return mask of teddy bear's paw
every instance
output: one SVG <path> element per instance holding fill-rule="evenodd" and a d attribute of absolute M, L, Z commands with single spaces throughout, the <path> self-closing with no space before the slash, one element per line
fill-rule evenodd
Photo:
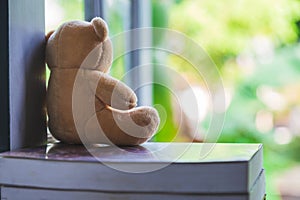
<path fill-rule="evenodd" d="M 111 107 L 122 110 L 127 110 L 133 108 L 137 106 L 137 97 L 135 93 L 126 85 L 120 81 L 118 81 L 114 88 L 112 92 L 111 99 Z"/>
<path fill-rule="evenodd" d="M 120 146 L 125 145 L 138 145 L 144 143 L 152 137 L 156 131 L 159 124 L 159 119 L 157 111 L 155 109 L 148 107 L 141 107 L 139 108 L 135 108 L 129 111 L 121 111 L 117 110 L 105 109 L 101 111 L 96 113 L 87 123 L 85 127 L 85 136 L 90 143 L 102 143 L 118 145 Z"/>
<path fill-rule="evenodd" d="M 136 124 L 142 127 L 149 126 L 154 132 L 159 124 L 159 119 L 157 111 L 151 107 L 144 106 L 136 109 L 131 113 L 131 117 Z"/>

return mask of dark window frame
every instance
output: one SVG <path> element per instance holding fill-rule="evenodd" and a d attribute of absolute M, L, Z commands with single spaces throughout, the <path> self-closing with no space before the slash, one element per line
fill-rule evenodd
<path fill-rule="evenodd" d="M 2 23 L 2 29 L 0 32 L 0 37 L 2 41 L 0 43 L 0 64 L 1 62 L 0 71 L 0 112 L 0 131 L 1 129 L 0 136 L 0 152 L 10 149 L 9 140 L 9 102 L 9 98 L 8 100 L 9 95 L 9 91 L 8 86 L 9 82 L 8 73 L 8 47 L 8 1 L 2 0 L 4 1 L 0 1 L 0 19 Z"/>

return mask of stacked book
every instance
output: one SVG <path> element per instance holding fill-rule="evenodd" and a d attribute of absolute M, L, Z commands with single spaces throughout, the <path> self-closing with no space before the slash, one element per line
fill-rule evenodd
<path fill-rule="evenodd" d="M 88 146 L 59 144 L 51 144 L 44 146 L 7 152 L 0 154 L 0 173 L 1 199 L 9 200 L 28 199 L 32 200 L 45 199 L 70 199 L 74 200 L 91 199 L 156 199 L 170 199 L 175 200 L 179 199 L 228 200 L 263 200 L 265 195 L 265 179 L 262 156 L 262 144 L 238 144 L 162 143 L 147 143 L 141 146 L 120 148 L 101 145 Z"/>

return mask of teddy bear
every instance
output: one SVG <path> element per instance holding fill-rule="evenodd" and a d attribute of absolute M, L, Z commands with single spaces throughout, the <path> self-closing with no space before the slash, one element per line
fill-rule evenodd
<path fill-rule="evenodd" d="M 137 106 L 137 98 L 133 90 L 125 84 L 109 75 L 109 71 L 112 63 L 112 45 L 108 35 L 108 29 L 107 25 L 103 19 L 96 17 L 89 22 L 81 21 L 72 21 L 62 24 L 57 30 L 49 32 L 46 37 L 46 63 L 51 71 L 47 91 L 47 100 L 48 126 L 51 133 L 55 138 L 65 143 L 74 144 L 108 144 L 122 146 L 128 146 L 139 145 L 150 139 L 156 132 L 160 122 L 159 114 L 154 108 L 146 106 Z"/>

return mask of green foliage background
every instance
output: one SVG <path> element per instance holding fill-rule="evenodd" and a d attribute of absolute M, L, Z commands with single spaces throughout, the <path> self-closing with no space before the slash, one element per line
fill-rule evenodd
<path fill-rule="evenodd" d="M 298 103 L 290 103 L 283 111 L 274 111 L 258 98 L 257 91 L 260 86 L 269 86 L 278 90 L 283 90 L 291 85 L 299 85 L 300 81 L 299 30 L 297 24 L 300 18 L 300 2 L 295 0 L 260 0 L 196 1 L 187 0 L 183 1 L 163 1 L 153 0 L 153 26 L 170 28 L 184 33 L 204 48 L 220 70 L 225 85 L 229 86 L 234 89 L 232 100 L 226 114 L 226 119 L 223 130 L 218 142 L 259 143 L 264 143 L 264 165 L 267 177 L 267 191 L 269 199 L 280 199 L 276 188 L 275 181 L 282 171 L 294 165 L 300 160 L 296 153 L 300 148 L 298 132 L 289 144 L 281 145 L 276 143 L 274 139 L 274 129 L 264 135 L 258 131 L 255 124 L 255 115 L 261 110 L 267 110 L 273 113 L 276 121 L 276 115 L 287 120 L 292 107 Z M 251 51 L 251 43 L 255 37 L 263 36 L 271 41 L 275 49 L 272 61 L 266 64 L 260 62 Z M 253 55 L 256 67 L 252 75 L 247 75 L 240 70 L 236 61 L 239 55 L 244 53 Z M 173 138 L 176 126 L 170 117 L 165 128 L 159 132 L 155 140 L 164 141 Z M 159 98 L 165 93 L 154 86 L 154 102 L 159 104 L 166 105 L 167 112 L 172 115 L 171 101 L 168 97 Z M 182 72 L 189 74 L 189 67 L 181 64 Z M 170 66 L 175 65 L 178 60 L 171 58 Z"/>

